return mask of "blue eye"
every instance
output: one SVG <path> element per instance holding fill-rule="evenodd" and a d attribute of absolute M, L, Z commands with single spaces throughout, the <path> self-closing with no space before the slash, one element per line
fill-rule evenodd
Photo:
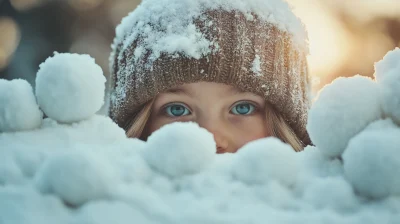
<path fill-rule="evenodd" d="M 250 103 L 238 103 L 240 104 L 236 104 L 231 110 L 232 113 L 238 115 L 248 115 L 254 112 L 255 108 L 255 106 Z"/>
<path fill-rule="evenodd" d="M 166 113 L 170 116 L 173 117 L 177 117 L 184 116 L 190 114 L 190 112 L 188 108 L 181 104 L 171 104 L 165 108 Z"/>

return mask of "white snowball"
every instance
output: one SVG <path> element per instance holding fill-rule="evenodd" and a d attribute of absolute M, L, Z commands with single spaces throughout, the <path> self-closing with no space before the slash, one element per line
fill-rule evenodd
<path fill-rule="evenodd" d="M 45 62 L 41 64 L 36 79 L 36 95 L 41 108 L 47 116 L 59 122 L 70 123 L 86 119 L 95 114 L 100 109 L 104 102 L 105 80 L 102 70 L 89 55 L 85 55 L 62 53 L 64 54 L 56 54 L 52 57 L 48 58 Z"/>
<path fill-rule="evenodd" d="M 370 129 L 361 133 L 351 140 L 347 148 L 343 154 L 344 168 L 345 175 L 348 180 L 358 192 L 364 196 L 374 198 L 382 198 L 391 195 L 400 196 L 400 166 L 400 129 L 388 127 L 386 130 L 381 128 L 376 129 L 375 131 Z"/>
<path fill-rule="evenodd" d="M 197 173 L 213 162 L 216 152 L 216 144 L 212 134 L 205 129 L 199 127 L 198 124 L 191 122 L 176 122 L 164 126 L 152 134 L 148 139 L 146 147 L 144 151 L 144 157 L 148 163 L 158 171 L 173 177 Z"/>
<path fill-rule="evenodd" d="M 346 147 L 350 139 L 366 127 L 370 123 L 380 118 L 382 115 L 377 84 L 372 80 L 366 77 L 359 76 L 355 76 L 350 78 L 338 78 L 329 85 L 325 86 L 319 93 L 316 101 L 310 109 L 307 127 L 308 132 L 313 143 L 327 156 L 336 157 L 341 155 Z"/>
<path fill-rule="evenodd" d="M 296 177 L 299 171 L 299 161 L 295 151 L 291 146 L 280 141 L 279 139 L 271 137 L 272 138 L 266 138 L 253 141 L 244 146 L 237 152 L 234 163 L 232 165 L 232 171 L 235 178 L 242 181 L 247 184 L 265 184 L 271 179 L 276 180 L 288 186 L 292 184 L 296 181 Z"/>
<path fill-rule="evenodd" d="M 378 82 L 382 99 L 382 105 L 385 115 L 390 117 L 400 126 L 400 49 L 396 48 L 395 50 L 388 52 L 382 60 L 375 64 L 375 76 Z"/>
<path fill-rule="evenodd" d="M 10 81 L 2 79 L 0 79 L 0 132 L 8 132 L 28 130 L 34 129 L 39 127 L 42 121 L 43 113 L 40 111 L 35 99 L 31 85 L 27 81 L 19 79 L 14 80 Z"/>
<path fill-rule="evenodd" d="M 65 154 L 55 156 L 47 160 L 38 172 L 35 181 L 36 187 L 40 192 L 54 194 L 63 199 L 66 203 L 74 206 L 78 206 L 90 200 L 106 197 L 115 182 L 115 174 L 109 164 L 94 153 L 89 154 L 81 153 L 65 153 Z"/>

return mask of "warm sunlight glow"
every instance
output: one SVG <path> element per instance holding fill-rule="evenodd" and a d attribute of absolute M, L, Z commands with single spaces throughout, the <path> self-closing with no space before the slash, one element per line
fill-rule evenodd
<path fill-rule="evenodd" d="M 295 7 L 295 12 L 303 21 L 308 31 L 310 46 L 310 54 L 308 58 L 310 68 L 310 72 L 312 76 L 322 77 L 329 74 L 332 71 L 346 59 L 349 52 L 349 38 L 346 32 L 338 21 L 336 21 L 332 15 L 318 4 L 318 1 L 312 0 L 293 0 L 289 2 Z"/>

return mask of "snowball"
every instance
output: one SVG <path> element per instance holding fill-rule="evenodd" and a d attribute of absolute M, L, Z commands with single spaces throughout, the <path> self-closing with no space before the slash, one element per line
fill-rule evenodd
<path fill-rule="evenodd" d="M 343 154 L 344 168 L 345 175 L 348 180 L 358 192 L 364 196 L 374 198 L 382 198 L 391 195 L 400 196 L 400 172 L 396 172 L 400 169 L 400 130 L 397 128 L 390 128 L 390 127 L 385 130 L 381 128 L 374 130 L 370 129 L 361 133 L 351 140 L 347 148 Z"/>
<path fill-rule="evenodd" d="M 378 119 L 382 116 L 379 98 L 378 87 L 375 82 L 368 78 L 360 76 L 355 76 L 350 78 L 338 78 L 329 85 L 325 86 L 319 93 L 316 101 L 312 106 L 309 112 L 307 127 L 308 132 L 312 141 L 325 155 L 335 157 L 340 156 L 347 145 L 350 139 L 366 127 L 370 123 Z"/>
<path fill-rule="evenodd" d="M 232 170 L 234 177 L 248 184 L 264 184 L 271 180 L 277 180 L 286 185 L 291 185 L 296 181 L 296 177 L 299 170 L 299 161 L 293 148 L 289 145 L 282 142 L 276 138 L 271 137 L 253 141 L 245 145 L 238 151 L 234 162 L 232 165 Z"/>
<path fill-rule="evenodd" d="M 182 123 L 180 122 L 176 122 L 164 126 L 152 134 L 148 139 L 146 147 L 144 151 L 144 157 L 150 165 L 159 171 L 173 177 L 196 173 L 200 171 L 213 161 L 216 153 L 216 144 L 212 134 L 205 129 L 199 127 L 197 123 L 189 122 Z"/>
<path fill-rule="evenodd" d="M 387 74 L 393 72 L 391 71 L 395 71 L 399 72 L 400 66 L 400 48 L 396 48 L 393 50 L 388 52 L 383 58 L 383 59 L 376 63 L 375 62 L 374 68 L 375 66 L 375 71 L 374 75 L 377 81 L 379 82 L 383 80 L 387 77 Z"/>
<path fill-rule="evenodd" d="M 385 115 L 390 117 L 400 126 L 400 66 L 400 49 L 396 48 L 395 50 L 388 52 L 382 60 L 375 64 L 375 76 L 378 82 L 380 90 L 382 101 L 382 105 Z"/>
<path fill-rule="evenodd" d="M 95 114 L 100 109 L 104 102 L 105 80 L 102 70 L 89 55 L 85 55 L 62 53 L 64 54 L 56 54 L 52 57 L 48 58 L 45 62 L 41 64 L 36 79 L 36 95 L 38 100 L 38 104 L 47 116 L 57 121 L 67 123 L 75 122 L 86 119 Z"/>
<path fill-rule="evenodd" d="M 100 198 L 105 197 L 112 188 L 112 186 L 115 181 L 115 174 L 109 164 L 95 154 L 93 152 L 91 155 L 82 153 L 64 153 L 66 154 L 55 156 L 47 160 L 38 172 L 35 178 L 35 183 L 37 188 L 40 192 L 54 194 L 61 198 L 69 205 L 78 206 L 88 201 Z"/>
<path fill-rule="evenodd" d="M 42 121 L 43 113 L 40 111 L 35 99 L 31 85 L 27 81 L 19 79 L 10 81 L 1 79 L 0 80 L 0 132 L 8 132 L 28 130 L 34 129 L 39 127 Z"/>

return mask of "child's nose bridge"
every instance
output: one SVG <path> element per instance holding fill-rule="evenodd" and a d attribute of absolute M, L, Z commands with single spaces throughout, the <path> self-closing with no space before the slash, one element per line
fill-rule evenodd
<path fill-rule="evenodd" d="M 218 149 L 219 148 L 226 148 L 228 147 L 229 137 L 229 130 L 227 122 L 229 122 L 227 120 L 220 116 L 207 116 L 198 119 L 197 122 L 200 126 L 206 129 L 214 135 L 214 140 L 216 141 Z"/>

